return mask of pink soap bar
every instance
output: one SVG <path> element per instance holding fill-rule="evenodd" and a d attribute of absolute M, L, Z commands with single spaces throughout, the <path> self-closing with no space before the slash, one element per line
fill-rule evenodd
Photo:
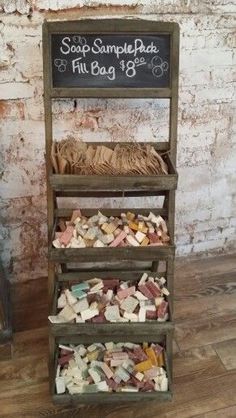
<path fill-rule="evenodd" d="M 110 388 L 115 391 L 117 389 L 118 385 L 113 379 L 111 379 L 105 378 L 106 382 L 109 387 Z"/>
<path fill-rule="evenodd" d="M 127 235 L 125 231 L 121 231 L 118 236 L 114 239 L 114 241 L 109 244 L 109 247 L 117 247 L 124 239 Z"/>
<path fill-rule="evenodd" d="M 120 359 L 124 360 L 128 359 L 128 354 L 125 352 L 119 351 L 121 352 L 113 352 L 112 355 L 113 359 Z"/>
<path fill-rule="evenodd" d="M 159 305 L 157 313 L 159 318 L 163 318 L 167 312 L 168 308 L 168 301 L 167 303 L 164 299 L 164 301 L 161 301 L 163 302 Z"/>
<path fill-rule="evenodd" d="M 160 237 L 155 233 L 149 233 L 148 236 L 149 239 L 151 244 L 156 243 L 160 241 Z"/>
<path fill-rule="evenodd" d="M 91 319 L 91 322 L 94 323 L 100 323 L 107 322 L 106 318 L 105 318 L 104 314 L 100 313 L 102 314 L 96 316 Z"/>
<path fill-rule="evenodd" d="M 111 379 L 109 378 L 113 377 L 113 373 L 112 371 L 106 363 L 103 363 L 101 366 L 102 369 L 108 379 Z"/>
<path fill-rule="evenodd" d="M 151 320 L 157 319 L 157 312 L 155 311 L 150 310 L 146 310 L 146 319 Z"/>
<path fill-rule="evenodd" d="M 103 291 L 105 291 L 109 289 L 113 289 L 118 286 L 120 281 L 118 280 L 120 279 L 106 279 L 104 280 L 103 281 L 103 286 L 104 284 Z"/>
<path fill-rule="evenodd" d="M 68 354 L 63 356 L 58 359 L 59 366 L 60 365 L 64 365 L 66 364 L 73 358 L 74 354 L 75 353 L 70 353 L 72 354 Z"/>
<path fill-rule="evenodd" d="M 163 350 L 163 347 L 158 344 L 152 344 L 152 346 L 151 346 L 155 352 L 155 353 L 158 357 Z"/>
<path fill-rule="evenodd" d="M 144 361 L 148 359 L 148 357 L 144 351 L 141 347 L 135 347 L 133 350 L 133 352 L 137 358 L 139 362 L 140 362 Z"/>
<path fill-rule="evenodd" d="M 119 247 L 127 247 L 128 245 L 125 241 L 121 241 L 118 246 Z"/>
<path fill-rule="evenodd" d="M 142 284 L 138 286 L 138 288 L 143 295 L 145 296 L 149 299 L 153 299 L 153 296 L 149 289 L 147 288 L 145 284 Z"/>
<path fill-rule="evenodd" d="M 155 283 L 151 281 L 148 281 L 146 284 L 146 286 L 150 291 L 152 294 L 154 298 L 160 296 L 161 294 L 161 292 L 159 286 Z"/>
<path fill-rule="evenodd" d="M 131 384 L 131 386 L 133 385 L 138 388 L 140 389 L 144 387 L 145 383 L 141 381 L 140 381 L 133 376 L 131 376 L 131 377 L 127 383 L 127 384 Z"/>
<path fill-rule="evenodd" d="M 73 233 L 74 227 L 69 225 L 69 227 L 68 225 L 65 231 L 64 231 L 59 239 L 60 243 L 66 246 L 68 245 L 73 235 Z"/>
<path fill-rule="evenodd" d="M 126 289 L 119 290 L 117 293 L 117 296 L 120 298 L 118 299 L 123 299 L 128 297 L 129 296 L 133 295 L 135 292 L 136 291 L 135 286 L 131 286 L 133 287 L 130 287 Z"/>
<path fill-rule="evenodd" d="M 149 379 L 155 378 L 158 374 L 158 369 L 159 371 L 158 367 L 152 367 L 151 369 L 144 371 L 145 378 L 148 380 Z"/>
<path fill-rule="evenodd" d="M 140 390 L 144 392 L 149 391 L 153 391 L 155 387 L 155 386 L 154 382 L 150 381 L 146 381 L 142 389 Z"/>

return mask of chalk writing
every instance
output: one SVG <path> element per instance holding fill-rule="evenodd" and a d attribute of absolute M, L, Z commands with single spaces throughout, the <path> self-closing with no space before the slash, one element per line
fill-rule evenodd
<path fill-rule="evenodd" d="M 138 36 L 127 34 L 94 35 L 78 34 L 52 34 L 52 65 L 53 87 L 67 86 L 74 87 L 149 87 L 169 87 L 170 40 L 169 35 L 151 35 L 141 34 Z"/>

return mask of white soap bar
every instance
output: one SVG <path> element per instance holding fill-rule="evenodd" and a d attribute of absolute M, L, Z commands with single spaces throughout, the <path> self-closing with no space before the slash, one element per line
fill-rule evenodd
<path fill-rule="evenodd" d="M 56 377 L 55 381 L 56 383 L 56 390 L 57 394 L 60 394 L 65 393 L 66 389 L 65 385 L 65 381 L 63 377 Z"/>
<path fill-rule="evenodd" d="M 88 309 L 86 310 L 82 312 L 81 311 L 81 316 L 83 320 L 87 320 L 92 318 L 98 315 L 99 315 L 99 313 L 98 309 L 95 309 L 93 310 Z"/>
<path fill-rule="evenodd" d="M 159 279 L 160 283 L 164 285 L 166 283 L 166 279 L 163 277 L 162 277 Z M 158 278 L 157 277 L 157 279 L 158 279 Z"/>
<path fill-rule="evenodd" d="M 77 302 L 77 298 L 74 297 L 72 293 L 71 293 L 69 289 L 66 289 L 65 292 L 66 297 L 69 304 L 70 305 L 72 306 L 73 305 Z"/>
<path fill-rule="evenodd" d="M 127 235 L 126 239 L 129 245 L 136 247 L 140 245 L 136 239 L 132 236 L 131 235 Z"/>
<path fill-rule="evenodd" d="M 67 303 L 66 296 L 63 292 L 58 299 L 57 304 L 57 306 L 60 310 L 61 309 L 65 307 Z"/>
<path fill-rule="evenodd" d="M 93 246 L 95 248 L 105 247 L 105 245 L 102 241 L 98 239 L 99 240 L 96 240 Z"/>
<path fill-rule="evenodd" d="M 71 306 L 67 305 L 62 309 L 63 310 L 59 312 L 58 317 L 63 318 L 67 321 L 71 321 L 76 318 L 77 315 L 76 314 L 72 308 Z"/>
<path fill-rule="evenodd" d="M 138 283 L 138 285 L 144 284 L 148 277 L 148 274 L 145 272 L 144 272 L 140 279 Z"/>
<path fill-rule="evenodd" d="M 112 301 L 111 300 L 113 296 L 113 290 L 112 289 L 108 289 L 107 293 L 106 294 L 106 298 L 108 301 Z"/>
<path fill-rule="evenodd" d="M 90 368 L 89 370 L 88 368 L 88 372 L 89 374 L 92 378 L 95 384 L 96 383 L 97 383 L 101 381 L 101 378 L 98 372 L 94 369 Z"/>
<path fill-rule="evenodd" d="M 87 347 L 87 350 L 90 352 L 95 351 L 97 347 L 95 344 L 91 344 L 91 345 Z"/>
<path fill-rule="evenodd" d="M 140 243 L 143 241 L 146 236 L 145 234 L 140 231 L 137 231 L 137 233 L 135 235 L 136 240 Z"/>
<path fill-rule="evenodd" d="M 114 346 L 114 343 L 112 342 L 106 342 L 105 345 L 106 349 L 109 351 L 113 350 Z"/>
<path fill-rule="evenodd" d="M 144 301 L 149 299 L 139 291 L 136 291 L 134 295 L 139 301 Z"/>
<path fill-rule="evenodd" d="M 98 382 L 97 385 L 98 390 L 104 392 L 108 392 L 109 390 L 109 388 L 106 382 L 107 381 L 100 381 L 102 382 Z"/>
<path fill-rule="evenodd" d="M 65 350 L 69 351 L 74 352 L 74 348 L 72 348 L 68 346 L 62 345 L 64 344 L 59 344 L 59 348 Z"/>
<path fill-rule="evenodd" d="M 140 390 L 136 387 L 132 386 L 125 386 L 121 388 L 121 392 L 137 392 Z"/>
<path fill-rule="evenodd" d="M 48 316 L 49 321 L 52 323 L 59 324 L 59 323 L 63 323 L 67 320 L 65 318 L 61 316 L 62 317 L 60 317 L 56 315 L 57 316 Z"/>
<path fill-rule="evenodd" d="M 144 307 L 140 307 L 139 313 L 138 316 L 139 322 L 145 322 L 146 318 L 146 309 Z"/>
<path fill-rule="evenodd" d="M 139 380 L 140 381 L 142 381 L 144 377 L 144 374 L 140 372 L 138 372 L 135 374 L 135 378 Z"/>
<path fill-rule="evenodd" d="M 163 391 L 167 391 L 168 389 L 168 381 L 167 377 L 163 375 L 160 385 L 160 390 Z"/>
<path fill-rule="evenodd" d="M 73 310 L 77 313 L 79 313 L 83 311 L 88 309 L 89 308 L 89 304 L 88 303 L 87 298 L 84 298 L 80 300 L 72 306 Z"/>
<path fill-rule="evenodd" d="M 165 287 L 164 286 L 161 290 L 164 295 L 169 296 L 170 293 L 169 292 L 167 288 Z"/>
<path fill-rule="evenodd" d="M 55 248 L 61 248 L 61 244 L 59 240 L 60 239 L 55 239 L 55 241 L 54 239 L 52 243 Z"/>
<path fill-rule="evenodd" d="M 134 314 L 135 313 L 124 312 L 124 318 L 125 318 L 131 321 L 132 322 L 138 322 L 138 315 Z"/>

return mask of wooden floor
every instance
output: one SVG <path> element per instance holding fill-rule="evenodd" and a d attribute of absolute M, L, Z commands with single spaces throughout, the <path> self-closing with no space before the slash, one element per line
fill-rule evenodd
<path fill-rule="evenodd" d="M 187 418 L 236 418 L 236 260 L 235 255 L 231 255 L 188 262 L 181 260 L 177 263 L 175 286 L 176 297 L 175 304 L 175 323 L 176 321 L 174 372 L 174 398 L 173 402 L 159 404 L 155 402 L 130 404 L 82 407 L 77 409 L 57 407 L 52 404 L 48 391 L 47 362 L 47 330 L 46 326 L 45 280 L 32 287 L 31 300 L 25 300 L 25 305 L 19 307 L 15 302 L 15 320 L 18 329 L 29 328 L 33 325 L 32 307 L 38 315 L 38 324 L 40 328 L 15 333 L 13 355 L 12 360 L 7 360 L 8 352 L 8 347 L 0 347 L 0 356 L 2 360 L 0 364 L 0 418 L 29 418 L 46 417 L 69 418 Z M 19 300 L 22 290 L 18 289 L 13 295 L 13 301 Z"/>

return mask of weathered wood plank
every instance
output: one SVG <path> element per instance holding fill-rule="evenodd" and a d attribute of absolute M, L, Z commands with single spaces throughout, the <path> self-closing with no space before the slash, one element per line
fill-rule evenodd
<path fill-rule="evenodd" d="M 214 349 L 215 349 L 222 362 L 227 370 L 229 370 L 236 369 L 236 339 L 234 339 L 230 340 L 224 341 L 214 345 Z"/>
<path fill-rule="evenodd" d="M 210 377 L 217 376 L 225 372 L 225 369 L 215 351 L 212 346 L 208 345 L 209 346 L 195 348 L 188 350 L 179 352 L 175 354 L 174 359 L 174 383 L 180 385 L 184 382 L 191 381 L 194 379 L 203 380 Z"/>
<path fill-rule="evenodd" d="M 233 406 L 225 408 L 223 408 L 209 412 L 199 415 L 192 417 L 195 418 L 235 418 L 236 416 L 236 405 Z"/>
<path fill-rule="evenodd" d="M 213 344 L 231 339 L 236 338 L 236 320 L 235 313 L 227 315 L 212 318 L 214 319 L 202 318 L 196 319 L 192 321 L 188 321 L 180 323 L 176 322 L 175 330 L 175 334 L 177 342 L 181 350 L 184 350 L 195 347 L 198 347 L 209 344 Z"/>
<path fill-rule="evenodd" d="M 232 314 L 235 314 L 235 301 L 236 299 L 235 294 L 225 294 L 223 298 L 222 295 L 208 296 L 201 296 L 201 292 L 197 293 L 185 299 L 183 292 L 181 297 L 175 297 L 175 319 L 178 323 L 182 322 L 194 320 L 198 320 L 198 318 L 207 318 L 208 320 L 212 320 L 216 319 L 221 316 Z"/>

